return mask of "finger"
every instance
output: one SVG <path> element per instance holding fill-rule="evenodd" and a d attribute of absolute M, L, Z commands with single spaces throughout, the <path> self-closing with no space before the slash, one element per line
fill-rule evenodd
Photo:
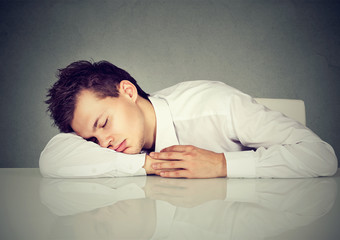
<path fill-rule="evenodd" d="M 161 152 L 184 152 L 192 150 L 193 146 L 189 145 L 175 145 L 168 147 L 161 150 Z"/>
<path fill-rule="evenodd" d="M 186 170 L 178 170 L 174 171 L 164 171 L 160 172 L 160 176 L 162 177 L 169 178 L 186 178 L 188 175 L 188 171 Z"/>
<path fill-rule="evenodd" d="M 181 161 L 167 161 L 169 162 L 154 163 L 151 165 L 153 169 L 158 170 L 166 170 L 181 169 L 186 167 L 186 166 L 185 162 Z"/>
<path fill-rule="evenodd" d="M 151 173 L 147 173 L 147 175 L 156 175 L 160 176 L 160 172 L 163 170 L 159 169 L 161 170 L 155 170 Z"/>
<path fill-rule="evenodd" d="M 166 160 L 179 160 L 183 159 L 183 154 L 179 152 L 151 152 L 150 155 L 153 159 Z"/>

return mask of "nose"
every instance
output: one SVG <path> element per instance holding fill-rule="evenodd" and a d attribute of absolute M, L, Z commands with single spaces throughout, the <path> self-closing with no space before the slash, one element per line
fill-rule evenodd
<path fill-rule="evenodd" d="M 97 136 L 97 138 L 98 142 L 101 147 L 108 148 L 110 145 L 111 147 L 112 137 L 108 136 L 103 136 L 103 135 L 101 136 Z"/>

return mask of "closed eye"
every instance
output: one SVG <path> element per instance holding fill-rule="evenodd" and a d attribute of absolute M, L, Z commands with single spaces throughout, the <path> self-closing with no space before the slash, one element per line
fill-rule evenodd
<path fill-rule="evenodd" d="M 108 121 L 108 117 L 102 127 L 103 128 L 107 125 Z"/>
<path fill-rule="evenodd" d="M 97 144 L 98 144 L 98 141 L 96 137 L 92 137 L 85 140 L 93 142 Z"/>

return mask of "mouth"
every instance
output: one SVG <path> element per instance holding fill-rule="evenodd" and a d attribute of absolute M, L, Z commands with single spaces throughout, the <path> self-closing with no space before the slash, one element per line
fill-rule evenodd
<path fill-rule="evenodd" d="M 113 149 L 118 152 L 122 152 L 127 148 L 126 143 L 126 139 L 121 143 L 120 144 L 116 149 Z"/>

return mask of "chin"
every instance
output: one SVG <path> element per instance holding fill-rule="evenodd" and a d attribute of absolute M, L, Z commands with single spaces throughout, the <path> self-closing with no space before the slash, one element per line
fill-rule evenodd
<path fill-rule="evenodd" d="M 138 154 L 141 152 L 137 150 L 129 147 L 127 148 L 123 151 L 123 153 L 128 154 Z"/>

